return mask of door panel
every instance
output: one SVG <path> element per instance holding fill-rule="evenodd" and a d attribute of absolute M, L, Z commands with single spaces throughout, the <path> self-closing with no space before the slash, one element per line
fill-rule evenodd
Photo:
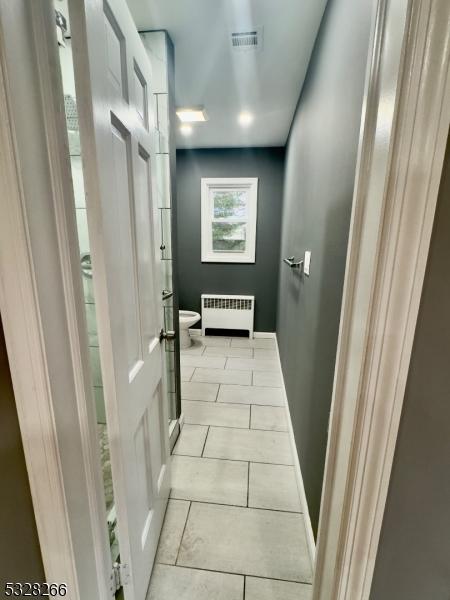
<path fill-rule="evenodd" d="M 137 256 L 137 264 L 141 312 L 140 316 L 142 336 L 144 347 L 148 347 L 152 341 L 154 332 L 158 330 L 159 320 L 154 318 L 158 315 L 158 308 L 155 304 L 153 289 L 154 284 L 157 280 L 157 271 L 153 254 L 145 241 L 153 237 L 151 208 L 146 200 L 151 192 L 151 180 L 150 157 L 143 148 L 139 145 L 135 165 L 135 221 Z"/>
<path fill-rule="evenodd" d="M 151 103 L 151 69 L 149 61 L 124 0 L 112 0 L 108 3 L 97 0 L 71 0 L 70 11 L 80 126 L 87 194 L 87 208 L 98 319 L 100 354 L 104 379 L 105 404 L 110 436 L 111 458 L 117 514 L 121 562 L 129 567 L 130 577 L 124 589 L 126 600 L 144 600 L 146 594 L 170 488 L 168 428 L 168 410 L 162 376 L 164 355 L 159 339 L 159 331 L 163 324 L 162 308 L 157 300 L 160 290 L 157 276 L 153 222 L 152 178 L 154 117 Z"/>

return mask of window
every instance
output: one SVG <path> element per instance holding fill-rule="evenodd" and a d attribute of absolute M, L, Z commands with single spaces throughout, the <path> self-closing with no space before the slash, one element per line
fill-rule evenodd
<path fill-rule="evenodd" d="M 255 263 L 255 258 L 257 200 L 257 192 L 258 178 L 201 178 L 201 196 L 202 230 L 201 236 L 202 252 L 202 262 L 222 262 Z"/>

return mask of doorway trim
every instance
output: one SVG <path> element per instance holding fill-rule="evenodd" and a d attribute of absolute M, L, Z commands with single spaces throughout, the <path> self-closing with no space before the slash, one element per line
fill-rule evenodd
<path fill-rule="evenodd" d="M 398 432 L 432 230 L 450 119 L 450 32 L 448 28 L 450 5 L 447 0 L 378 0 L 373 21 L 362 120 L 333 394 L 332 409 L 319 526 L 313 600 L 369 600 L 370 593 Z"/>
<path fill-rule="evenodd" d="M 79 258 L 75 211 L 53 5 L 51 1 L 37 2 L 0 0 L 0 190 L 1 206 L 0 233 L 0 306 L 42 558 L 47 582 L 65 583 L 71 599 L 97 598 L 103 600 L 111 598 L 112 571 L 99 455 L 95 433 L 95 407 L 89 364 L 87 332 Z"/>

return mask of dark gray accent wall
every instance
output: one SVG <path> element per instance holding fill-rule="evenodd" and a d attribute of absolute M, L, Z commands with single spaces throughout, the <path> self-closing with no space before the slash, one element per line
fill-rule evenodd
<path fill-rule="evenodd" d="M 284 167 L 284 148 L 249 148 L 244 149 L 202 149 L 177 151 L 177 212 L 179 299 L 181 309 L 200 311 L 200 297 L 202 293 L 255 295 L 255 331 L 275 331 L 276 315 L 282 195 Z M 258 177 L 258 198 L 256 248 L 256 263 L 247 264 L 201 263 L 201 231 L 200 214 L 201 206 L 200 185 L 202 177 Z"/>
<path fill-rule="evenodd" d="M 0 319 L 0 459 L 2 467 L 2 483 L 0 497 L 0 593 L 2 598 L 5 582 L 44 581 L 44 574 L 29 485 L 11 378 L 2 325 Z"/>
<path fill-rule="evenodd" d="M 450 279 L 449 268 L 450 244 L 450 143 L 448 143 L 444 169 L 416 331 L 392 473 L 377 558 L 370 600 L 448 600 L 450 596 L 450 313 Z"/>
<path fill-rule="evenodd" d="M 333 379 L 354 181 L 373 0 L 330 0 L 322 22 L 292 126 L 287 146 L 281 248 L 283 257 L 294 255 L 299 259 L 307 249 L 312 252 L 311 277 L 299 276 L 299 272 L 283 264 L 280 273 L 277 331 L 285 383 L 313 529 L 317 531 L 327 438 L 327 434 Z"/>

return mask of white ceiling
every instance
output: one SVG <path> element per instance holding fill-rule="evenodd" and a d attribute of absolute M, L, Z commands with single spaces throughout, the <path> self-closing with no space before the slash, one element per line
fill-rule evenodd
<path fill-rule="evenodd" d="M 198 147 L 210 148 L 215 147 L 280 146 L 285 144 L 325 5 L 327 0 L 127 0 L 139 30 L 166 29 L 170 35 L 175 47 L 176 106 L 205 106 L 210 121 L 194 125 L 194 133 L 187 138 L 177 134 L 177 146 L 181 148 Z M 245 31 L 263 26 L 263 51 L 236 52 L 231 46 L 230 36 L 232 31 Z M 244 129 L 239 124 L 237 118 L 241 110 L 251 111 L 255 117 L 252 125 Z"/>

